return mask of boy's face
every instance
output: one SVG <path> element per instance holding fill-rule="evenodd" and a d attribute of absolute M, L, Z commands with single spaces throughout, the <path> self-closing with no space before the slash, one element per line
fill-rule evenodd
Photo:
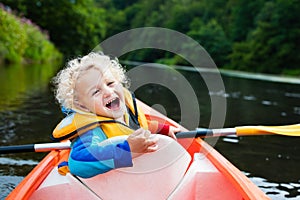
<path fill-rule="evenodd" d="M 77 79 L 75 87 L 75 106 L 82 110 L 94 113 L 98 115 L 111 118 L 118 119 L 122 118 L 126 110 L 125 100 L 124 96 L 123 87 L 121 83 L 112 75 L 110 69 L 101 69 L 93 67 L 84 72 L 83 71 L 78 79 Z"/>

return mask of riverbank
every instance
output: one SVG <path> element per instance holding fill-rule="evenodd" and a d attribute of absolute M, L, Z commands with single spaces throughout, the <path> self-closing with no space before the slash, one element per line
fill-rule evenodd
<path fill-rule="evenodd" d="M 260 80 L 265 81 L 277 82 L 293 84 L 300 84 L 300 76 L 282 75 L 268 74 L 240 71 L 227 69 L 211 68 L 196 68 L 192 66 L 171 65 L 167 65 L 154 63 L 151 66 L 151 63 L 138 62 L 132 61 L 121 61 L 122 64 L 126 66 L 138 66 L 145 65 L 155 67 L 159 67 L 172 66 L 174 69 L 179 70 L 190 71 L 207 72 L 216 73 L 220 73 L 229 77 L 243 78 L 248 79 Z"/>
<path fill-rule="evenodd" d="M 0 29 L 0 63 L 8 63 L 6 64 L 20 63 L 24 64 L 31 63 L 44 63 L 55 60 L 62 60 L 62 55 L 56 48 L 52 42 L 50 42 L 49 38 L 46 32 L 42 30 L 36 25 L 32 23 L 29 19 L 17 17 L 9 8 L 4 6 L 0 3 L 0 22 L 1 20 Z"/>

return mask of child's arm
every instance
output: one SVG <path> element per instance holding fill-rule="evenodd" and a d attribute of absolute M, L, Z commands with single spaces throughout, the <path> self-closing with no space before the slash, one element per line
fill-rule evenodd
<path fill-rule="evenodd" d="M 103 132 L 100 128 L 96 128 L 87 132 L 76 139 L 76 140 L 73 144 L 71 152 L 69 158 L 69 168 L 71 173 L 80 177 L 87 178 L 100 174 L 104 173 L 116 168 L 127 167 L 133 166 L 132 159 L 144 153 L 156 151 L 157 149 L 156 142 L 157 144 L 157 138 L 150 138 L 151 133 L 143 128 L 137 130 L 129 136 L 127 140 L 119 143 L 102 146 L 97 145 L 102 141 L 106 139 L 106 138 Z"/>
<path fill-rule="evenodd" d="M 73 143 L 72 149 L 69 158 L 69 168 L 71 173 L 79 176 L 85 178 L 91 177 L 96 175 L 101 174 L 116 168 L 127 167 L 132 167 L 132 158 L 129 143 L 125 140 L 122 142 L 115 144 L 113 144 L 102 146 L 97 145 L 102 141 L 106 139 L 102 130 L 99 128 L 87 132 L 76 139 Z"/>
<path fill-rule="evenodd" d="M 160 123 L 157 121 L 148 121 L 148 127 L 151 133 L 156 133 L 169 136 L 170 137 L 176 140 L 177 140 L 176 137 L 175 133 L 179 132 L 182 130 L 178 127 L 171 126 L 165 123 Z"/>
<path fill-rule="evenodd" d="M 176 135 L 176 133 L 181 131 L 181 129 L 177 127 L 171 126 L 169 126 L 169 130 L 167 134 L 168 136 L 176 140 L 177 140 L 175 133 Z"/>

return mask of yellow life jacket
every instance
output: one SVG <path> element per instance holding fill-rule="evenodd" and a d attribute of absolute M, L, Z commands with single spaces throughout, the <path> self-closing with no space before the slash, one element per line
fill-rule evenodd
<path fill-rule="evenodd" d="M 126 113 L 124 117 L 126 124 L 117 121 L 111 118 L 104 117 L 95 115 L 88 113 L 82 113 L 76 112 L 71 114 L 66 117 L 57 125 L 52 134 L 52 140 L 59 141 L 67 139 L 72 139 L 84 133 L 89 130 L 93 129 L 100 126 L 101 128 L 108 138 L 116 136 L 125 135 L 129 135 L 134 131 L 133 128 L 129 127 L 129 121 L 130 116 Z M 125 100 L 126 105 L 129 111 L 129 113 L 133 119 L 134 123 L 143 128 L 148 129 L 148 126 L 146 118 L 143 112 L 137 107 L 136 102 L 134 97 L 128 90 L 124 88 Z"/>

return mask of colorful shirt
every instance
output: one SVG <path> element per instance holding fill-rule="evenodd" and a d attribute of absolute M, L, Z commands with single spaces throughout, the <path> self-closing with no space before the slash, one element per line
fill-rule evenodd
<path fill-rule="evenodd" d="M 160 124 L 155 121 L 148 121 L 142 111 L 137 106 L 134 97 L 130 95 L 126 92 L 126 103 L 128 110 L 128 114 L 126 124 L 123 124 L 112 119 L 97 116 L 92 117 L 74 112 L 65 118 L 55 129 L 52 136 L 54 140 L 73 139 L 70 154 L 68 161 L 68 168 L 72 174 L 83 178 L 87 178 L 110 171 L 110 170 L 123 167 L 129 167 L 133 166 L 131 153 L 129 144 L 128 144 L 127 140 L 118 141 L 111 144 L 100 145 L 101 143 L 111 137 L 121 135 L 129 135 L 141 126 L 142 127 L 148 129 L 153 133 L 157 133 L 167 135 L 169 131 L 169 126 L 166 124 Z"/>
<path fill-rule="evenodd" d="M 125 140 L 119 143 L 102 146 L 98 144 L 107 139 L 105 134 L 100 127 L 96 128 L 88 131 L 84 134 L 76 138 L 72 145 L 72 149 L 70 153 L 69 160 L 69 169 L 72 174 L 85 178 L 88 178 L 108 171 L 116 168 L 127 167 L 132 167 L 132 159 L 129 145 L 127 141 Z"/>

